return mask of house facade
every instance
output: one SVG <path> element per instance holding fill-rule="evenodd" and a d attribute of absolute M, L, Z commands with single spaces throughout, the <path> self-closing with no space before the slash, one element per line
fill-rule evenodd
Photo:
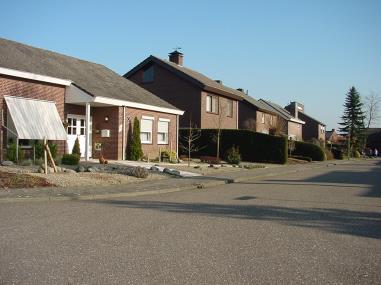
<path fill-rule="evenodd" d="M 289 139 L 300 141 L 303 140 L 303 126 L 305 122 L 299 119 L 292 116 L 291 113 L 277 104 L 263 99 L 261 99 L 258 101 L 265 105 L 278 115 L 277 118 L 277 127 L 283 134 L 288 136 Z"/>
<path fill-rule="evenodd" d="M 326 134 L 325 136 L 326 129 L 326 125 L 320 121 L 313 118 L 305 113 L 304 105 L 300 103 L 296 102 L 289 102 L 291 103 L 284 108 L 289 111 L 294 117 L 299 119 L 305 122 L 303 126 L 303 140 L 308 141 L 315 139 L 321 141 L 319 142 L 325 143 Z"/>
<path fill-rule="evenodd" d="M 211 128 L 238 129 L 239 125 L 239 101 L 243 100 L 244 94 L 240 91 L 224 86 L 220 80 L 213 80 L 202 74 L 184 66 L 183 62 L 184 58 L 182 53 L 175 51 L 169 54 L 169 60 L 164 60 L 151 55 L 124 75 L 124 77 L 130 80 L 180 109 L 186 112 L 180 119 L 180 127 L 185 128 L 189 127 L 190 123 L 199 128 Z"/>
<path fill-rule="evenodd" d="M 57 143 L 59 154 L 70 153 L 77 137 L 80 142 L 82 156 L 87 159 L 91 157 L 96 158 L 102 155 L 107 159 L 125 159 L 126 149 L 128 142 L 128 133 L 131 129 L 135 117 L 139 118 L 141 125 L 141 134 L 143 153 L 152 159 L 159 155 L 159 149 L 167 149 L 177 152 L 179 118 L 184 112 L 112 71 L 104 66 L 86 61 L 4 39 L 0 39 L 0 103 L 2 127 L 2 139 L 4 147 L 12 140 L 16 139 L 21 145 L 28 147 L 36 140 L 46 139 Z"/>

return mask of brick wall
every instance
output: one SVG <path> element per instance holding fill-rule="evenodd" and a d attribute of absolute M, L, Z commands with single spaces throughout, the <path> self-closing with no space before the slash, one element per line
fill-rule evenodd
<path fill-rule="evenodd" d="M 301 141 L 302 139 L 302 125 L 294 122 L 289 121 L 288 124 L 288 135 L 292 135 L 295 136 L 295 140 Z"/>
<path fill-rule="evenodd" d="M 219 95 L 203 91 L 201 94 L 201 128 L 218 128 L 219 123 L 222 129 L 238 129 L 237 122 L 237 107 L 238 101 L 233 100 L 233 115 L 234 116 L 230 117 L 226 115 L 227 109 L 227 103 L 228 99 Z M 206 111 L 206 99 L 207 95 L 218 96 L 219 106 L 218 114 L 212 113 Z"/>
<path fill-rule="evenodd" d="M 139 70 L 129 78 L 130 80 L 168 102 L 181 110 L 185 111 L 184 115 L 179 118 L 180 127 L 188 127 L 190 117 L 192 118 L 192 122 L 199 127 L 201 126 L 200 118 L 200 103 L 201 89 L 195 86 L 177 75 L 154 63 L 153 67 L 154 69 L 154 78 L 153 82 L 144 83 L 142 82 L 143 76 L 143 69 Z"/>
<path fill-rule="evenodd" d="M 175 115 L 139 109 L 127 108 L 126 115 L 131 119 L 132 124 L 135 117 L 136 117 L 140 120 L 143 116 L 147 116 L 154 117 L 152 139 L 152 144 L 142 144 L 143 153 L 151 159 L 155 158 L 159 156 L 159 149 L 169 149 L 177 152 L 177 142 L 176 137 L 177 139 L 176 124 L 177 116 Z M 170 120 L 169 124 L 168 145 L 157 145 L 157 132 L 158 122 L 159 118 L 168 119 Z M 126 124 L 128 128 L 129 124 Z M 133 127 L 133 124 L 130 125 Z"/>
<path fill-rule="evenodd" d="M 56 105 L 59 114 L 63 122 L 64 119 L 64 106 L 65 86 L 62 86 L 49 83 L 39 82 L 31 80 L 16 78 L 8 76 L 0 75 L 0 107 L 3 112 L 5 124 L 6 126 L 7 110 L 5 101 L 4 96 L 11 96 L 28 98 L 52 101 L 54 101 Z M 58 147 L 58 151 L 60 154 L 64 153 L 66 146 L 66 142 L 62 141 L 56 141 Z M 6 139 L 6 132 L 4 132 L 4 143 Z"/>

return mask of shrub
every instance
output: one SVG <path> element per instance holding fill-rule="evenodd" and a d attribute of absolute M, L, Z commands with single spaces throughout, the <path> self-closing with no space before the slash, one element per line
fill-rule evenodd
<path fill-rule="evenodd" d="M 313 161 L 324 161 L 325 159 L 325 155 L 324 151 L 320 146 L 310 143 L 309 143 L 297 141 L 295 143 L 295 149 L 293 152 L 294 155 L 299 155 L 309 157 L 311 157 Z"/>
<path fill-rule="evenodd" d="M 225 159 L 228 163 L 233 164 L 239 164 L 241 160 L 241 156 L 239 152 L 239 148 L 234 146 L 233 146 L 227 150 L 225 155 Z"/>
<path fill-rule="evenodd" d="M 176 161 L 176 152 L 166 149 L 162 150 L 161 151 L 161 161 L 165 161 L 163 160 L 168 159 L 169 162 L 173 162 Z"/>
<path fill-rule="evenodd" d="M 78 164 L 80 160 L 80 155 L 76 154 L 64 154 L 62 157 L 62 164 L 71 165 L 78 165 Z"/>
<path fill-rule="evenodd" d="M 310 162 L 312 162 L 312 158 L 310 157 L 303 156 L 299 155 L 292 155 L 291 157 L 295 159 L 302 160 Z"/>
<path fill-rule="evenodd" d="M 331 151 L 333 155 L 334 158 L 337 159 L 341 160 L 344 159 L 344 155 L 342 150 L 339 148 L 332 148 L 332 151 Z"/>
<path fill-rule="evenodd" d="M 12 143 L 8 145 L 7 150 L 7 154 L 6 152 L 7 159 L 11 161 L 16 162 L 16 151 L 17 147 L 16 143 Z M 25 155 L 24 151 L 19 147 L 18 150 L 18 160 L 21 161 L 24 159 Z"/>
<path fill-rule="evenodd" d="M 80 158 L 81 153 L 80 151 L 80 147 L 79 138 L 77 137 L 76 139 L 72 150 L 72 154 L 77 154 Z"/>
<path fill-rule="evenodd" d="M 57 144 L 49 144 L 50 151 L 53 159 L 54 159 L 57 157 L 57 153 L 58 147 L 57 149 Z"/>
<path fill-rule="evenodd" d="M 259 133 L 254 132 L 250 130 L 240 130 L 222 129 L 221 134 L 220 152 L 224 153 L 234 145 L 239 148 L 242 161 L 257 162 L 286 163 L 288 156 L 288 147 L 287 138 Z M 214 138 L 216 131 L 215 129 L 200 129 L 201 136 L 194 143 L 199 150 L 194 153 L 195 157 L 206 156 L 215 156 L 217 147 Z M 185 144 L 184 137 L 189 133 L 189 129 L 179 129 L 179 137 L 180 143 Z M 182 154 L 186 155 L 185 151 L 181 150 Z"/>
<path fill-rule="evenodd" d="M 140 133 L 140 123 L 136 116 L 134 119 L 133 129 L 132 134 L 130 132 L 127 153 L 127 159 L 136 161 L 141 159 L 143 157 L 143 153 L 141 144 Z"/>
<path fill-rule="evenodd" d="M 220 163 L 220 159 L 214 156 L 200 156 L 200 161 L 203 162 L 213 164 L 218 164 Z"/>
<path fill-rule="evenodd" d="M 355 152 L 354 150 L 353 157 L 356 158 L 360 158 L 361 156 L 360 152 L 357 150 Z"/>
<path fill-rule="evenodd" d="M 35 148 L 35 153 L 36 159 L 38 159 L 43 158 L 44 154 L 44 146 L 42 142 L 38 141 L 36 141 L 34 146 Z"/>

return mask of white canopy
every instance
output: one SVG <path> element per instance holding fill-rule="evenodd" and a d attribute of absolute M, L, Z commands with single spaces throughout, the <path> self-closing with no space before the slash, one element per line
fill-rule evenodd
<path fill-rule="evenodd" d="M 67 140 L 67 135 L 54 102 L 32 99 L 16 97 L 4 96 L 9 112 L 9 114 L 13 124 L 14 130 L 17 134 L 19 139 L 26 139 L 41 140 L 45 138 L 48 140 Z"/>

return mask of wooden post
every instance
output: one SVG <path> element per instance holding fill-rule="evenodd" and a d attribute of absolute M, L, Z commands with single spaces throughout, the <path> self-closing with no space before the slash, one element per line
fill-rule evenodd
<path fill-rule="evenodd" d="M 50 148 L 49 148 L 48 144 L 45 144 L 45 149 L 47 152 L 52 165 L 55 173 L 56 171 L 57 173 L 57 169 L 53 158 L 51 154 Z"/>
<path fill-rule="evenodd" d="M 47 159 L 47 151 L 45 147 L 44 148 L 44 170 L 45 174 L 48 174 L 48 170 Z M 45 146 L 47 142 L 46 143 L 46 139 L 45 136 L 43 142 L 44 146 Z"/>

